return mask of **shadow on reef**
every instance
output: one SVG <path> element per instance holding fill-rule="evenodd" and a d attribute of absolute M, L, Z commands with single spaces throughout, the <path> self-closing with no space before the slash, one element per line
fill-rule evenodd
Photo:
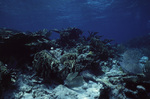
<path fill-rule="evenodd" d="M 54 46 L 50 40 L 46 37 L 46 33 L 45 36 L 43 35 L 41 35 L 43 32 L 40 35 L 39 32 L 29 34 L 23 33 L 25 32 L 20 32 L 8 29 L 0 29 L 0 60 L 4 62 L 4 63 L 8 65 L 8 68 L 11 68 L 13 65 L 15 69 L 15 66 L 17 66 L 21 65 L 25 63 L 31 63 L 32 60 L 35 53 L 44 49 L 50 49 L 52 45 L 53 46 Z"/>
<path fill-rule="evenodd" d="M 141 56 L 137 58 L 136 62 L 132 58 L 129 65 L 128 61 L 124 54 L 122 57 L 122 64 L 119 59 L 120 59 L 121 53 L 127 54 L 123 51 L 126 49 L 122 46 L 117 45 L 111 45 L 111 40 L 107 39 L 101 40 L 101 36 L 96 35 L 99 32 L 89 32 L 89 35 L 86 37 L 82 36 L 83 32 L 77 28 L 69 28 L 61 30 L 57 30 L 57 29 L 49 31 L 45 29 L 35 32 L 22 32 L 14 30 L 1 28 L 0 31 L 0 62 L 0 80 L 0 92 L 3 97 L 2 92 L 6 91 L 8 85 L 12 85 L 18 83 L 17 76 L 22 75 L 29 74 L 33 75 L 31 77 L 25 76 L 30 86 L 34 86 L 35 79 L 33 80 L 34 76 L 37 80 L 36 84 L 42 84 L 40 79 L 42 78 L 44 82 L 48 82 L 49 84 L 53 84 L 53 82 L 57 82 L 59 84 L 64 84 L 55 88 L 59 88 L 63 89 L 64 88 L 71 88 L 83 86 L 82 90 L 86 91 L 85 90 L 89 88 L 88 84 L 92 86 L 96 86 L 94 90 L 99 92 L 95 93 L 90 91 L 91 97 L 96 97 L 96 99 L 104 99 L 108 98 L 108 99 L 112 97 L 118 99 L 134 98 L 141 99 L 138 97 L 142 97 L 143 92 L 145 99 L 149 98 L 149 94 L 150 90 L 148 89 L 150 85 L 149 81 L 150 63 L 147 57 L 141 58 Z M 130 65 L 133 63 L 135 67 L 138 65 L 137 62 L 140 58 L 141 65 L 138 67 L 143 66 L 142 71 L 136 74 L 132 74 L 125 71 L 123 67 L 125 67 L 127 71 L 132 70 L 128 67 L 136 68 Z M 48 39 L 52 32 L 58 33 L 60 35 L 60 39 L 55 40 Z M 39 97 L 34 92 L 33 92 L 32 98 Z M 18 75 L 14 75 L 15 70 L 19 71 Z M 26 92 L 30 93 L 35 89 L 29 88 L 31 90 Z M 55 97 L 59 97 L 60 96 L 54 96 L 52 92 L 51 95 Z M 131 58 L 129 54 L 127 55 Z M 85 87 L 85 83 L 87 86 Z M 23 93 L 21 97 L 23 97 Z M 76 97 L 79 95 L 75 95 Z M 13 96 L 18 97 L 20 96 Z"/>
<path fill-rule="evenodd" d="M 0 60 L 0 97 L 2 95 L 3 91 L 8 90 L 11 86 L 12 88 L 13 83 L 15 82 L 16 78 L 15 72 L 11 69 L 7 69 L 7 68 Z"/>

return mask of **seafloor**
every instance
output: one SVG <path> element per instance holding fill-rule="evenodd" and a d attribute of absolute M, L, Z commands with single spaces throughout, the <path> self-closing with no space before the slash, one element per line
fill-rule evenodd
<path fill-rule="evenodd" d="M 52 30 L 46 30 L 46 29 L 35 32 L 23 32 L 11 29 L 1 28 L 0 31 L 0 98 L 3 99 L 63 99 L 150 99 L 150 51 L 149 53 L 150 48 L 149 44 L 150 40 L 150 35 L 146 36 L 135 38 L 124 44 L 111 44 L 112 40 L 106 39 L 100 39 L 103 37 L 98 35 L 98 32 L 89 32 L 87 36 L 83 36 L 83 31 L 77 28 L 70 28 L 59 30 L 56 29 Z M 54 40 L 49 39 L 52 33 L 58 33 L 60 37 Z"/>

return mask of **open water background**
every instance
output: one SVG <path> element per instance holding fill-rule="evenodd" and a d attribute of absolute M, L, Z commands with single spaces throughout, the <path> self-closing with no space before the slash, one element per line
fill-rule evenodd
<path fill-rule="evenodd" d="M 99 32 L 100 35 L 104 35 L 104 38 L 114 39 L 115 41 L 119 43 L 124 42 L 132 38 L 150 33 L 150 0 L 0 0 L 0 27 L 4 27 L 23 31 L 35 31 L 46 28 L 47 29 L 60 29 L 70 27 L 75 27 L 79 28 L 84 31 L 85 35 L 88 33 L 87 31 Z M 58 35 L 53 35 L 54 38 L 57 38 Z"/>

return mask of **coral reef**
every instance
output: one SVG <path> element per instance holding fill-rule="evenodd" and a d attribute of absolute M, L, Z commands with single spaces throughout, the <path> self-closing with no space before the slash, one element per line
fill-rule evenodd
<path fill-rule="evenodd" d="M 125 51 L 122 56 L 124 56 L 122 58 L 122 62 L 120 63 L 123 69 L 129 72 L 134 74 L 143 73 L 143 70 L 139 63 L 141 63 L 139 61 L 142 56 L 143 56 L 140 50 L 136 49 L 130 49 L 126 51 Z"/>
<path fill-rule="evenodd" d="M 78 55 L 75 53 L 68 53 L 66 52 L 65 54 L 61 55 L 59 53 L 60 56 L 56 58 L 53 53 L 55 52 L 49 51 L 43 50 L 43 51 L 36 53 L 34 57 L 33 66 L 37 73 L 37 74 L 46 79 L 54 79 L 58 80 L 59 79 L 61 83 L 61 80 L 65 80 L 67 76 L 71 73 L 80 72 L 86 68 L 86 65 L 82 65 L 81 62 L 83 61 L 79 61 L 81 56 L 80 55 L 78 60 Z M 61 50 L 60 53 L 62 52 Z M 84 60 L 86 59 L 81 59 Z M 84 58 L 86 58 L 85 56 Z"/>
<path fill-rule="evenodd" d="M 59 61 L 53 57 L 52 56 L 48 51 L 44 50 L 42 51 L 41 51 L 35 54 L 33 64 L 33 66 L 36 71 L 38 75 L 46 79 L 52 79 L 57 78 L 58 73 L 60 72 L 59 67 Z"/>
<path fill-rule="evenodd" d="M 65 82 L 64 80 L 64 85 L 65 85 L 71 88 L 74 87 L 78 87 L 83 85 L 84 84 L 84 80 L 82 76 L 77 76 L 78 74 L 78 72 L 74 72 L 76 73 L 69 73 L 68 76 L 67 75 Z"/>
<path fill-rule="evenodd" d="M 103 37 L 98 35 L 97 36 L 98 32 L 89 32 L 89 36 L 87 37 L 83 37 L 83 44 L 89 45 L 90 47 L 90 51 L 92 51 L 95 56 L 95 59 L 107 60 L 108 58 L 112 58 L 116 56 L 117 56 L 115 52 L 116 49 L 111 46 L 110 43 L 112 40 L 107 39 L 101 40 L 101 37 Z"/>
<path fill-rule="evenodd" d="M 144 66 L 145 71 L 143 71 L 144 77 L 145 75 L 144 79 L 145 81 L 149 81 L 150 77 L 150 61 L 148 60 L 147 60 Z"/>
<path fill-rule="evenodd" d="M 0 29 L 0 43 L 0 51 L 1 55 L 0 56 L 0 60 L 4 62 L 6 64 L 11 68 L 11 67 L 15 68 L 13 67 L 19 66 L 25 63 L 31 63 L 34 55 L 35 53 L 44 49 L 50 49 L 52 46 L 55 47 L 58 45 L 54 43 L 56 42 L 50 41 L 50 39 L 49 38 L 43 35 L 40 35 L 38 33 L 34 33 L 28 34 L 24 32 L 20 32 L 9 29 Z M 42 34 L 44 32 L 40 33 Z M 45 32 L 48 33 L 50 32 Z"/>
<path fill-rule="evenodd" d="M 68 29 L 60 30 L 56 30 L 58 29 L 52 30 L 55 32 L 60 34 L 60 39 L 57 41 L 60 46 L 65 47 L 71 47 L 75 46 L 78 41 L 81 34 L 83 33 L 80 29 L 76 28 L 66 28 Z"/>
<path fill-rule="evenodd" d="M 93 51 L 96 55 L 97 59 L 106 60 L 110 57 L 112 57 L 110 58 L 114 57 L 114 53 L 115 53 L 111 46 L 108 44 L 96 38 L 92 38 L 90 44 L 91 51 Z"/>
<path fill-rule="evenodd" d="M 0 60 L 0 98 L 2 94 L 5 90 L 9 89 L 9 88 L 12 84 L 13 83 L 16 81 L 15 76 L 14 74 L 13 76 L 13 71 L 8 69 L 7 69 L 6 65 L 4 65 Z"/>
<path fill-rule="evenodd" d="M 128 49 L 124 46 L 120 45 L 111 45 L 112 40 L 106 39 L 102 40 L 98 33 L 99 32 L 89 32 L 89 35 L 86 37 L 80 35 L 84 32 L 77 28 L 69 28 L 61 30 L 54 29 L 56 30 L 49 31 L 45 29 L 35 32 L 22 32 L 9 29 L 0 28 L 0 60 L 3 62 L 0 62 L 0 98 L 5 99 L 17 99 L 46 98 L 51 99 L 62 98 L 64 99 L 69 98 L 76 99 L 142 99 L 140 98 L 148 99 L 150 98 L 149 91 L 150 84 L 149 80 L 150 70 L 150 62 L 148 57 L 144 54 L 142 54 L 144 50 L 134 49 Z M 49 38 L 52 32 L 59 33 L 60 37 L 56 40 L 50 40 Z M 16 70 L 18 75 L 16 80 L 13 70 L 14 69 Z M 8 86 L 14 85 L 15 86 L 12 88 Z"/>
<path fill-rule="evenodd" d="M 34 34 L 41 36 L 47 37 L 47 38 L 51 36 L 52 32 L 53 31 L 49 31 L 46 29 L 42 29 L 44 30 L 39 30 L 39 31 L 32 33 L 31 31 L 31 34 L 36 35 Z"/>

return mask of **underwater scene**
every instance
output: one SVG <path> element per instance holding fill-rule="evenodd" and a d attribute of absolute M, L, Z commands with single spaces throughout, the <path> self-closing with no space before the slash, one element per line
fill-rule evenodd
<path fill-rule="evenodd" d="M 150 99 L 150 0 L 0 0 L 0 99 Z"/>

